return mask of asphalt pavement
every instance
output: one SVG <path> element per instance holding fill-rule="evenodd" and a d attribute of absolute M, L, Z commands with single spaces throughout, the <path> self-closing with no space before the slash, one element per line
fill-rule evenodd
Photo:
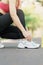
<path fill-rule="evenodd" d="M 6 48 L 0 49 L 0 65 L 43 65 L 43 49 L 41 47 L 37 49 L 18 49 L 17 47 L 17 43 L 14 43 L 14 41 L 10 43 L 5 42 L 7 43 L 4 42 L 3 45 L 4 43 L 5 47 Z M 37 39 L 33 39 L 34 42 L 41 44 L 41 39 L 39 38 Z"/>

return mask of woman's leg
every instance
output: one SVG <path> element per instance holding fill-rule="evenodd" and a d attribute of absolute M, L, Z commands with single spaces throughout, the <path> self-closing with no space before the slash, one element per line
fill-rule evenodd
<path fill-rule="evenodd" d="M 25 16 L 23 11 L 19 9 L 17 10 L 17 14 L 21 22 L 21 23 L 26 30 L 25 25 Z M 21 31 L 18 29 L 19 33 L 19 39 L 21 38 L 25 38 L 24 37 Z"/>
<path fill-rule="evenodd" d="M 17 30 L 15 29 L 17 28 L 9 25 L 12 23 L 12 20 L 9 13 L 8 13 L 4 15 L 0 14 L 0 36 L 4 38 L 16 38 L 14 39 L 18 38 L 18 36 L 16 32 Z M 14 30 L 14 31 L 13 32 L 13 30 Z M 14 35 L 14 36 L 13 37 L 13 35 Z"/>
<path fill-rule="evenodd" d="M 10 25 L 4 32 L 2 36 L 3 38 L 16 39 L 24 38 L 24 35 L 23 37 L 22 33 L 17 27 L 13 26 Z M 17 14 L 21 22 L 25 29 L 25 21 L 24 14 L 22 10 L 17 10 Z"/>

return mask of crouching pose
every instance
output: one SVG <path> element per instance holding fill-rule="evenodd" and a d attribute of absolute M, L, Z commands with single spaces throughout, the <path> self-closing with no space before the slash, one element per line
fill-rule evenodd
<path fill-rule="evenodd" d="M 25 38 L 26 39 L 25 42 L 27 43 L 21 42 L 23 43 L 19 43 L 18 47 L 21 48 L 26 48 L 24 47 L 30 48 L 34 48 L 39 47 L 39 45 L 34 43 L 32 43 L 28 42 L 31 41 L 31 37 L 32 38 L 28 31 L 26 30 L 25 26 L 25 22 L 24 15 L 23 11 L 19 9 L 20 0 L 1 0 L 0 3 L 0 37 L 10 39 L 21 39 Z M 0 48 L 3 48 L 4 46 L 4 44 L 3 46 L 0 42 Z M 10 25 L 13 23 L 15 25 Z M 28 39 L 29 41 L 27 41 Z M 24 40 L 23 39 L 23 41 L 24 41 Z M 34 44 L 34 45 L 33 46 L 33 44 Z"/>

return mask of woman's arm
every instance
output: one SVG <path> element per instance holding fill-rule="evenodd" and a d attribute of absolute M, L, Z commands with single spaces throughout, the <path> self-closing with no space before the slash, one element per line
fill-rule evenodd
<path fill-rule="evenodd" d="M 19 18 L 16 13 L 16 6 L 15 8 L 16 4 L 16 0 L 9 0 L 9 6 L 10 14 L 14 24 L 21 30 L 21 32 L 25 31 L 25 30 L 20 21 Z"/>
<path fill-rule="evenodd" d="M 25 30 L 19 19 L 19 17 L 17 15 L 16 10 L 16 6 L 15 8 L 16 4 L 16 0 L 9 0 L 9 6 L 10 14 L 14 24 L 20 29 L 23 35 L 27 40 L 31 40 L 31 36 L 27 30 Z"/>

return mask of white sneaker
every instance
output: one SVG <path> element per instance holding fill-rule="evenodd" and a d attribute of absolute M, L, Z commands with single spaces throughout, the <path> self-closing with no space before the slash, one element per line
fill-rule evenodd
<path fill-rule="evenodd" d="M 4 48 L 4 45 L 0 43 L 0 48 Z"/>
<path fill-rule="evenodd" d="M 20 40 L 18 46 L 16 47 L 21 48 L 34 48 L 32 49 L 37 48 L 41 47 L 40 46 L 40 44 L 36 44 L 35 42 L 31 41 L 32 42 L 25 40 Z"/>

